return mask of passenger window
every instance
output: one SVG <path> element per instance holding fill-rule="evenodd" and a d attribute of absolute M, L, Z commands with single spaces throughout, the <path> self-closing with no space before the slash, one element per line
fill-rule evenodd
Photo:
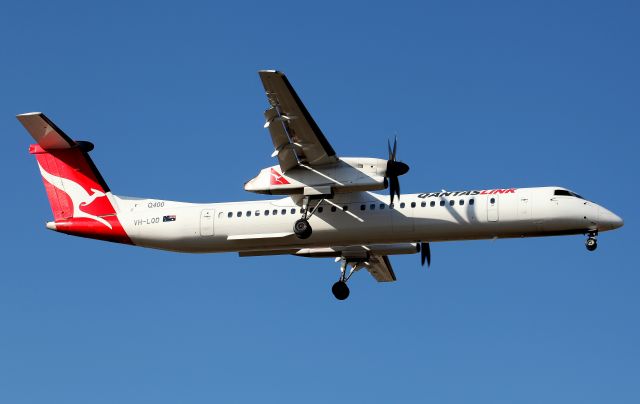
<path fill-rule="evenodd" d="M 421 207 L 426 207 L 426 201 L 422 201 L 421 203 Z"/>
<path fill-rule="evenodd" d="M 254 215 L 256 216 L 260 216 L 260 211 L 258 210 L 256 210 Z"/>
<path fill-rule="evenodd" d="M 462 200 L 459 200 L 459 205 L 464 205 L 464 200 L 460 199 Z"/>
<path fill-rule="evenodd" d="M 403 201 L 400 205 L 400 208 L 404 208 L 406 206 L 404 202 Z"/>
<path fill-rule="evenodd" d="M 233 216 L 232 212 L 228 212 L 228 216 L 227 214 L 228 218 L 231 218 Z"/>
<path fill-rule="evenodd" d="M 247 211 L 246 214 L 247 217 L 250 217 L 251 215 L 251 211 Z"/>
<path fill-rule="evenodd" d="M 469 205 L 474 205 L 474 199 L 470 199 L 469 201 Z"/>
<path fill-rule="evenodd" d="M 445 201 L 443 200 L 440 201 L 440 206 L 445 206 Z"/>
<path fill-rule="evenodd" d="M 494 199 L 496 198 L 491 198 L 490 201 L 491 204 L 494 204 L 496 200 Z"/>
<path fill-rule="evenodd" d="M 304 214 L 305 213 L 305 209 L 303 208 L 300 209 L 300 214 Z"/>
<path fill-rule="evenodd" d="M 431 207 L 434 207 L 435 205 L 435 201 L 431 201 L 430 204 Z"/>
<path fill-rule="evenodd" d="M 412 208 L 415 208 L 416 206 L 416 202 L 412 202 L 411 205 Z"/>
<path fill-rule="evenodd" d="M 332 206 L 331 208 L 331 212 L 336 212 L 337 209 L 336 206 Z"/>
<path fill-rule="evenodd" d="M 345 204 L 342 208 L 342 210 L 346 212 L 347 210 L 348 212 L 348 206 L 346 205 Z"/>
<path fill-rule="evenodd" d="M 296 209 L 295 208 L 291 208 L 291 214 L 295 214 L 296 213 Z"/>
<path fill-rule="evenodd" d="M 449 203 L 450 206 L 454 206 L 455 204 L 455 200 L 450 200 Z"/>
<path fill-rule="evenodd" d="M 323 211 L 323 207 L 318 207 L 317 210 L 318 213 L 322 213 Z"/>
<path fill-rule="evenodd" d="M 237 217 L 241 217 L 242 216 L 242 212 L 238 211 L 240 212 L 237 212 Z"/>
<path fill-rule="evenodd" d="M 272 215 L 277 215 L 278 211 L 279 210 L 275 209 L 272 211 Z"/>
<path fill-rule="evenodd" d="M 386 205 L 382 203 L 380 204 L 379 205 L 380 210 L 384 210 L 385 206 Z"/>
<path fill-rule="evenodd" d="M 281 211 L 281 215 L 285 215 L 286 213 L 286 209 L 282 209 Z"/>
<path fill-rule="evenodd" d="M 363 203 L 360 207 L 360 210 L 363 211 L 367 208 L 366 207 Z"/>
<path fill-rule="evenodd" d="M 264 213 L 265 216 L 268 216 L 269 214 L 269 210 L 265 210 Z"/>

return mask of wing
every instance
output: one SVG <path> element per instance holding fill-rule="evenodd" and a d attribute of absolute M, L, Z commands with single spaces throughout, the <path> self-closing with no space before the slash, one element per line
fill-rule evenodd
<path fill-rule="evenodd" d="M 344 259 L 351 265 L 355 265 L 355 270 L 365 269 L 379 282 L 389 282 L 396 281 L 396 277 L 389 259 L 387 255 L 409 254 L 413 254 L 419 251 L 418 246 L 414 243 L 402 243 L 398 244 L 379 244 L 356 246 L 345 246 L 314 248 L 297 249 L 267 250 L 258 250 L 238 253 L 242 257 L 290 254 L 303 257 L 320 258 L 334 257 L 338 259 Z"/>
<path fill-rule="evenodd" d="M 284 172 L 301 164 L 313 166 L 334 163 L 338 160 L 335 152 L 283 73 L 271 70 L 265 70 L 259 72 L 270 106 L 265 112 L 266 122 L 264 127 L 269 129 L 275 150 L 272 156 L 277 156 L 282 170 Z"/>
<path fill-rule="evenodd" d="M 378 282 L 389 282 L 396 281 L 396 277 L 389 259 L 387 255 L 383 256 L 373 255 L 362 265 Z"/>

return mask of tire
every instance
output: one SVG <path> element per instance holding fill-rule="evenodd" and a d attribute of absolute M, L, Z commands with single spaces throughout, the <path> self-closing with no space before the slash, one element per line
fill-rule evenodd
<path fill-rule="evenodd" d="M 298 219 L 295 223 L 293 228 L 294 232 L 298 238 L 302 239 L 306 239 L 310 237 L 312 233 L 312 229 L 308 221 L 303 219 Z"/>
<path fill-rule="evenodd" d="M 593 238 L 588 238 L 585 244 L 588 251 L 592 251 L 596 250 L 597 246 L 597 240 Z"/>
<path fill-rule="evenodd" d="M 350 292 L 348 287 L 346 283 L 342 281 L 337 281 L 332 287 L 332 292 L 336 299 L 340 300 L 344 300 L 348 298 Z"/>

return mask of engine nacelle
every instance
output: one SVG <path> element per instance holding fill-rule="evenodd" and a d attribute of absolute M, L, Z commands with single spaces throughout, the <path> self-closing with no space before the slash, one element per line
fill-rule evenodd
<path fill-rule="evenodd" d="M 386 188 L 385 176 L 387 164 L 387 160 L 374 158 L 341 158 L 337 163 L 329 165 L 312 167 L 303 165 L 293 168 L 282 174 L 279 165 L 268 167 L 262 170 L 256 177 L 245 183 L 244 187 L 246 191 L 264 194 L 289 195 L 294 194 L 326 194 L 380 190 Z"/>

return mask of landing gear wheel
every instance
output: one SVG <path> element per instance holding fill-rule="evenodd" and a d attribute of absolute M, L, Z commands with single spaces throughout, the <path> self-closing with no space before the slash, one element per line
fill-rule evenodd
<path fill-rule="evenodd" d="M 590 237 L 586 240 L 585 244 L 588 251 L 592 251 L 596 250 L 597 246 L 597 241 L 595 238 L 591 237 Z"/>
<path fill-rule="evenodd" d="M 306 239 L 310 237 L 312 233 L 312 229 L 308 221 L 304 219 L 300 219 L 295 222 L 294 227 L 294 232 L 298 238 L 302 239 Z"/>
<path fill-rule="evenodd" d="M 336 299 L 340 300 L 344 300 L 348 297 L 350 292 L 346 282 L 342 281 L 337 281 L 332 287 L 332 292 L 336 298 Z"/>

